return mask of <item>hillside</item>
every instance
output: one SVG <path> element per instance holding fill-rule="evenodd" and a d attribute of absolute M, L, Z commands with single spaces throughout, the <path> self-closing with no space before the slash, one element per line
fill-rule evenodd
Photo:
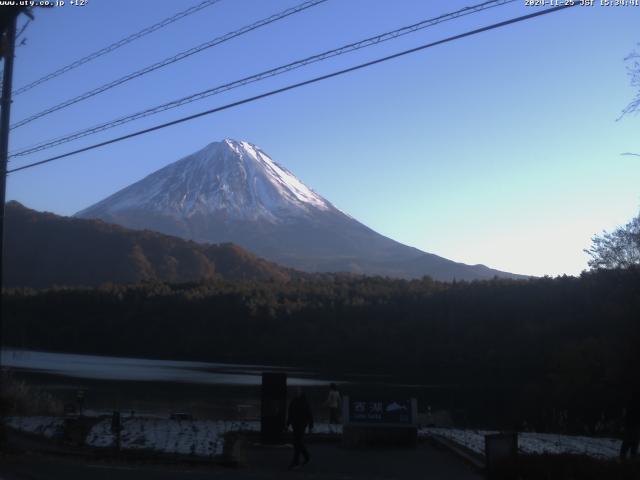
<path fill-rule="evenodd" d="M 468 265 L 405 245 L 375 231 L 339 209 L 259 148 L 249 142 L 227 139 L 210 144 L 189 156 L 168 165 L 76 214 L 80 218 L 99 219 L 134 229 L 148 229 L 194 241 L 214 243 L 231 242 L 280 265 L 308 272 L 346 272 L 402 278 L 419 278 L 426 276 L 442 281 L 490 279 L 494 277 L 525 279 L 522 275 L 496 270 L 481 264 Z M 420 215 L 430 215 L 434 210 L 420 208 Z M 363 190 L 362 195 L 374 195 Z"/>
<path fill-rule="evenodd" d="M 201 244 L 146 230 L 131 230 L 101 221 L 72 218 L 31 210 L 14 201 L 6 204 L 4 275 L 6 287 L 25 287 L 42 288 L 54 285 L 95 286 L 108 282 L 115 283 L 134 283 L 145 281 L 184 282 L 215 278 L 234 280 L 245 279 L 287 281 L 295 272 L 264 260 L 233 244 Z"/>

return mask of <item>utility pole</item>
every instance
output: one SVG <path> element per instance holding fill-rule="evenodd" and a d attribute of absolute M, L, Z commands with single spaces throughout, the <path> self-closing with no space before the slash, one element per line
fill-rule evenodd
<path fill-rule="evenodd" d="M 4 283 L 3 269 L 4 241 L 4 223 L 6 188 L 6 182 L 8 159 L 10 120 L 13 69 L 15 46 L 16 26 L 19 10 L 8 20 L 4 34 L 2 48 L 2 53 L 4 57 L 4 66 L 2 90 L 2 96 L 0 102 L 0 353 L 2 345 L 2 317 L 1 310 L 3 306 L 4 297 L 2 290 Z M 0 377 L 0 392 L 2 392 L 2 380 Z"/>

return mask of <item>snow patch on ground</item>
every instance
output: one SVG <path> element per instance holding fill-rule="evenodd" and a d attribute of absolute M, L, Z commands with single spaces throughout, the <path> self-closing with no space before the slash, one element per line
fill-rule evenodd
<path fill-rule="evenodd" d="M 337 424 L 319 423 L 320 424 L 315 424 L 312 433 L 317 434 L 337 434 L 341 435 L 343 430 L 341 424 L 335 425 Z"/>
<path fill-rule="evenodd" d="M 260 430 L 260 421 L 229 421 L 195 420 L 182 421 L 153 418 L 133 418 L 124 420 L 122 424 L 121 441 L 121 449 L 139 449 L 157 452 L 205 457 L 211 457 L 223 454 L 224 444 L 224 435 L 230 432 L 247 431 L 256 432 Z M 115 437 L 111 432 L 111 419 L 105 419 L 94 426 L 87 438 L 87 444 L 96 447 L 113 447 L 116 441 Z M 317 434 L 342 434 L 342 429 L 341 425 L 317 424 L 312 431 Z"/>
<path fill-rule="evenodd" d="M 255 432 L 260 431 L 260 421 L 173 420 L 155 417 L 134 417 L 123 419 L 120 443 L 120 448 L 124 450 L 142 450 L 168 454 L 191 455 L 199 457 L 214 457 L 223 454 L 225 435 L 230 432 L 250 431 Z M 7 426 L 23 432 L 41 435 L 47 439 L 62 434 L 64 419 L 59 417 L 7 417 L 6 422 Z M 96 423 L 91 429 L 86 439 L 86 445 L 98 448 L 113 448 L 116 444 L 116 437 L 111 430 L 111 418 L 104 418 Z M 321 423 L 314 426 L 313 434 L 342 434 L 342 426 Z"/>
<path fill-rule="evenodd" d="M 210 420 L 187 420 L 183 421 L 154 418 L 132 418 L 123 420 L 121 435 L 121 448 L 125 450 L 144 450 L 164 453 L 210 457 L 222 455 L 224 446 L 224 435 L 229 432 L 238 431 L 259 431 L 259 422 L 214 421 Z M 111 431 L 111 419 L 106 419 L 94 425 L 87 437 L 87 445 L 98 447 L 114 447 L 116 440 L 115 436 Z"/>
<path fill-rule="evenodd" d="M 518 433 L 518 445 L 520 453 L 525 454 L 577 454 L 586 455 L 600 459 L 614 459 L 618 457 L 621 444 L 620 440 L 609 438 L 601 438 L 527 432 Z M 420 428 L 419 436 L 424 438 L 433 436 L 444 438 L 484 456 L 484 436 L 488 434 L 499 433 L 495 431 L 450 429 L 446 428 L 429 428 Z"/>
<path fill-rule="evenodd" d="M 260 421 L 186 420 L 172 420 L 156 417 L 135 417 L 122 419 L 121 448 L 125 450 L 142 450 L 170 454 L 191 455 L 201 457 L 214 457 L 223 454 L 225 435 L 230 432 L 248 431 L 255 432 L 260 430 Z M 614 459 L 618 457 L 621 441 L 617 439 L 527 432 L 523 432 L 518 435 L 519 451 L 523 454 L 581 454 L 600 459 Z M 464 447 L 480 455 L 484 455 L 484 437 L 497 431 L 426 427 L 419 429 L 418 433 L 420 438 L 437 437 L 446 439 Z M 18 417 L 5 417 L 5 425 L 16 430 L 49 438 L 60 437 L 63 431 L 64 419 L 60 417 L 46 416 Z M 113 448 L 117 440 L 111 431 L 111 419 L 106 417 L 93 426 L 86 438 L 86 445 L 99 448 Z M 342 425 L 330 425 L 325 422 L 314 425 L 313 434 L 342 434 Z"/>
<path fill-rule="evenodd" d="M 64 421 L 61 417 L 41 416 L 34 416 L 32 417 L 9 417 L 5 418 L 5 424 L 9 427 L 13 429 L 32 434 L 40 435 L 46 438 L 52 438 L 60 433 L 63 428 Z"/>
<path fill-rule="evenodd" d="M 255 432 L 260 430 L 260 421 L 186 420 L 172 420 L 156 417 L 135 417 L 122 419 L 121 448 L 125 450 L 142 450 L 170 454 L 191 455 L 201 457 L 214 457 L 223 454 L 225 435 L 230 432 L 248 431 Z M 527 432 L 523 432 L 518 435 L 519 451 L 523 454 L 581 454 L 600 459 L 614 459 L 618 457 L 621 441 L 617 439 Z M 464 447 L 480 455 L 484 455 L 484 435 L 498 432 L 487 430 L 466 430 L 460 429 L 427 427 L 419 429 L 418 433 L 420 438 L 437 437 L 446 439 Z M 64 425 L 64 419 L 60 417 L 46 416 L 37 416 L 25 417 L 16 416 L 5 418 L 5 425 L 16 430 L 49 438 L 59 437 L 62 433 Z M 93 426 L 86 438 L 86 445 L 99 448 L 113 448 L 117 440 L 111 431 L 111 418 L 104 418 Z M 325 422 L 314 425 L 313 434 L 342 434 L 342 425 L 330 425 Z"/>

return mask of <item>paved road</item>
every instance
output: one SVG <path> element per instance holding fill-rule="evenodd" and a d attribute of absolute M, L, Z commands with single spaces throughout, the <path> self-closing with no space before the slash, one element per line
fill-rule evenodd
<path fill-rule="evenodd" d="M 289 472 L 286 468 L 291 458 L 292 449 L 283 447 L 266 447 L 246 446 L 243 465 L 236 468 L 227 468 L 216 466 L 160 465 L 105 462 L 74 458 L 33 454 L 0 457 L 0 480 L 48 480 L 52 479 L 79 480 L 110 480 L 115 478 L 126 480 L 198 480 L 202 479 L 227 480 L 266 480 L 286 478 L 327 480 L 332 479 L 417 479 L 477 480 L 483 477 L 475 472 L 449 451 L 436 448 L 429 444 L 421 444 L 414 450 L 392 449 L 347 450 L 337 444 L 309 444 L 312 457 L 311 463 L 298 470 Z"/>
<path fill-rule="evenodd" d="M 455 455 L 448 450 L 437 448 L 428 443 L 420 443 L 416 449 L 388 448 L 346 449 L 337 444 L 308 444 L 312 458 L 311 462 L 293 473 L 303 478 L 334 479 L 431 479 L 474 480 L 483 478 L 481 474 L 475 472 Z M 291 459 L 293 450 L 280 448 L 249 448 L 246 463 L 246 469 L 273 474 L 273 479 L 282 476 Z"/>

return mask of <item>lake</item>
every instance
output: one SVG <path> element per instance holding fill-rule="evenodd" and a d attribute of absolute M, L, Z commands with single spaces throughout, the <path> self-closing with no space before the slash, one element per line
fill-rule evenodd
<path fill-rule="evenodd" d="M 189 413 L 200 419 L 259 419 L 261 376 L 263 372 L 286 372 L 290 399 L 295 388 L 304 388 L 319 421 L 327 421 L 328 411 L 323 405 L 328 393 L 329 382 L 336 382 L 342 394 L 368 398 L 417 398 L 419 412 L 425 412 L 430 405 L 433 411 L 447 411 L 458 424 L 477 428 L 503 426 L 512 427 L 504 415 L 512 406 L 502 403 L 502 390 L 486 386 L 438 385 L 409 384 L 378 372 L 354 372 L 348 368 L 330 374 L 309 369 L 286 366 L 235 364 L 103 356 L 14 349 L 3 349 L 1 353 L 2 367 L 8 367 L 14 378 L 52 394 L 63 403 L 75 403 L 78 390 L 85 391 L 85 406 L 87 413 L 102 414 L 115 410 L 164 417 L 176 412 Z"/>
<path fill-rule="evenodd" d="M 260 385 L 263 371 L 280 371 L 289 372 L 288 384 L 292 386 L 311 386 L 326 385 L 329 380 L 314 378 L 314 373 L 290 367 L 257 365 L 226 364 L 216 363 L 164 360 L 58 353 L 11 349 L 2 349 L 1 354 L 1 362 L 2 366 L 26 372 L 93 380 L 154 381 L 198 384 L 205 385 Z"/>
<path fill-rule="evenodd" d="M 80 388 L 86 392 L 85 408 L 94 413 L 106 413 L 115 409 L 149 415 L 166 416 L 173 412 L 187 412 L 199 418 L 257 418 L 259 414 L 261 373 L 277 371 L 287 373 L 287 384 L 290 389 L 303 387 L 315 409 L 323 415 L 327 412 L 322 406 L 328 392 L 328 384 L 335 381 L 343 393 L 356 392 L 360 395 L 400 395 L 404 397 L 415 396 L 423 399 L 424 406 L 437 388 L 427 386 L 394 384 L 389 378 L 373 373 L 362 374 L 338 372 L 335 376 L 328 376 L 311 370 L 283 366 L 232 364 L 103 356 L 13 349 L 3 349 L 1 353 L 2 366 L 9 368 L 15 378 L 53 394 L 64 403 L 73 403 Z"/>

